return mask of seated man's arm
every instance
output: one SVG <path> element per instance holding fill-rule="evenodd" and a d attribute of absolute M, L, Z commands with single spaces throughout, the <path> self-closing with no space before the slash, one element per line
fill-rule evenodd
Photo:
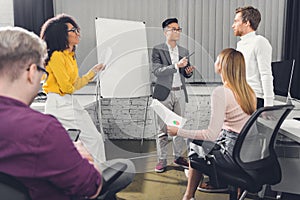
<path fill-rule="evenodd" d="M 58 121 L 54 118 L 49 120 L 49 124 L 43 131 L 42 129 L 43 134 L 40 140 L 40 144 L 36 151 L 36 156 L 38 157 L 36 165 L 36 170 L 35 177 L 46 179 L 59 188 L 66 194 L 71 196 L 94 197 L 98 195 L 101 189 L 102 182 L 102 178 L 99 171 L 86 159 L 81 156 L 74 145 L 66 131 Z"/>

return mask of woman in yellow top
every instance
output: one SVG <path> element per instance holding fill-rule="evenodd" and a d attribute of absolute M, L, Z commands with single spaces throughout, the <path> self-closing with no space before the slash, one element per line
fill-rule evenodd
<path fill-rule="evenodd" d="M 47 99 L 45 109 L 45 113 L 54 115 L 62 124 L 67 129 L 80 129 L 81 133 L 79 139 L 91 154 L 97 164 L 106 161 L 104 145 L 102 136 L 98 131 L 86 110 L 81 106 L 77 100 L 72 94 L 90 82 L 100 70 L 104 69 L 104 64 L 98 64 L 91 68 L 88 73 L 81 77 L 79 77 L 78 70 L 78 66 L 76 61 L 75 52 L 76 45 L 79 43 L 80 33 L 79 27 L 72 17 L 64 14 L 61 14 L 48 20 L 42 27 L 40 37 L 47 43 L 48 53 L 48 58 L 46 61 L 46 69 L 49 74 L 49 76 L 43 87 L 44 92 L 47 93 Z"/>

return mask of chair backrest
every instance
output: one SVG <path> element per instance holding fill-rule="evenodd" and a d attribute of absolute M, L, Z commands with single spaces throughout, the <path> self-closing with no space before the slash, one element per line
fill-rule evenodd
<path fill-rule="evenodd" d="M 265 107 L 259 109 L 254 113 L 252 115 L 243 128 L 239 135 L 233 150 L 233 157 L 237 164 L 250 176 L 254 176 L 255 180 L 258 177 L 263 184 L 273 184 L 278 183 L 281 179 L 281 173 L 280 166 L 278 162 L 274 147 L 275 143 L 276 136 L 282 123 L 287 116 L 293 108 L 293 105 L 279 105 L 275 106 Z"/>
<path fill-rule="evenodd" d="M 0 197 L 1 199 L 10 200 L 31 200 L 30 196 L 29 196 L 27 188 L 19 181 L 15 178 L 7 174 L 0 172 Z"/>

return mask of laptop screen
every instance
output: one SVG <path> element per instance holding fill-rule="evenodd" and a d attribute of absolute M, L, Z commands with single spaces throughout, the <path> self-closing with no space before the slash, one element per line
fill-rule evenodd
<path fill-rule="evenodd" d="M 294 67 L 294 60 L 284 60 L 286 61 L 272 62 L 272 66 L 273 82 L 275 96 L 276 95 L 287 97 L 289 96 L 292 79 Z"/>

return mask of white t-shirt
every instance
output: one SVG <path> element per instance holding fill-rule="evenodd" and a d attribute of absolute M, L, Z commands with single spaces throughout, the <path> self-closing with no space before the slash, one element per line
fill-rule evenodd
<path fill-rule="evenodd" d="M 246 78 L 248 83 L 254 91 L 257 97 L 264 99 L 264 106 L 272 106 L 274 97 L 273 86 L 273 79 L 271 67 L 272 53 L 272 48 L 268 40 L 262 36 L 258 35 L 253 31 L 241 37 L 241 40 L 237 44 L 237 50 L 241 52 L 244 56 L 246 65 Z"/>

